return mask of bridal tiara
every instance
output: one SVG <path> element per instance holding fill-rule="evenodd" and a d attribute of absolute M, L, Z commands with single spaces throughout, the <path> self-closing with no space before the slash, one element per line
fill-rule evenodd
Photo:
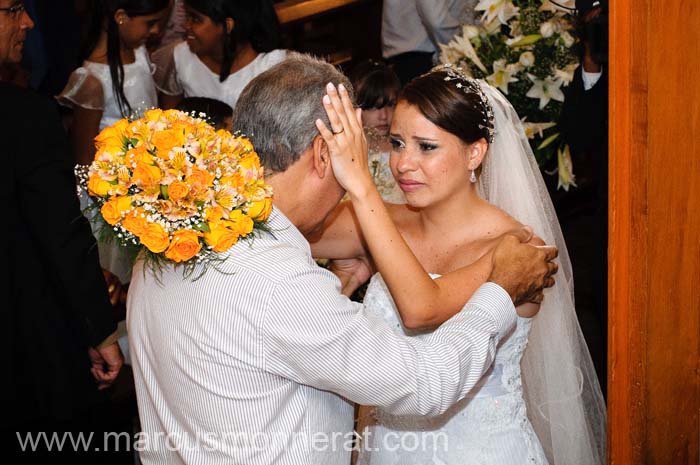
<path fill-rule="evenodd" d="M 494 125 L 494 113 L 491 105 L 486 95 L 477 80 L 466 75 L 461 67 L 457 67 L 447 63 L 432 68 L 430 72 L 444 72 L 448 75 L 443 79 L 446 81 L 459 81 L 454 85 L 466 94 L 474 93 L 478 96 L 482 104 L 483 108 L 481 112 L 483 117 L 483 123 L 478 125 L 478 128 L 487 130 L 488 136 L 488 143 L 492 144 L 495 138 L 496 131 Z"/>

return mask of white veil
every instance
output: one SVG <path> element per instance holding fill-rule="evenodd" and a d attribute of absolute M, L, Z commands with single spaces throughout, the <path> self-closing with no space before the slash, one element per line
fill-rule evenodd
<path fill-rule="evenodd" d="M 530 226 L 548 244 L 555 244 L 559 249 L 559 270 L 554 287 L 547 290 L 539 312 L 532 322 L 528 345 L 521 363 L 525 397 L 530 419 L 551 465 L 601 465 L 605 464 L 606 409 L 600 386 L 575 313 L 571 263 L 555 211 L 520 120 L 513 107 L 499 91 L 482 81 L 478 81 L 493 108 L 495 137 L 483 162 L 478 187 L 480 195 L 486 200 L 502 209 L 522 223 Z"/>

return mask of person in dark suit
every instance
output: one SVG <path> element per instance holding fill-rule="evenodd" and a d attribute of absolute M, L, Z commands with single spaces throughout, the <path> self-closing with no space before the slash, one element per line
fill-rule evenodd
<path fill-rule="evenodd" d="M 566 95 L 560 119 L 560 126 L 564 140 L 570 146 L 573 163 L 576 168 L 578 185 L 577 196 L 572 196 L 573 200 L 559 205 L 558 212 L 574 268 L 574 279 L 577 283 L 575 298 L 584 335 L 587 339 L 604 393 L 606 384 L 607 298 L 607 259 L 608 149 L 608 78 L 606 66 L 607 58 L 607 0 L 577 0 L 579 35 L 581 39 L 581 64 L 575 72 L 573 81 L 566 89 Z"/>
<path fill-rule="evenodd" d="M 1 187 L 3 211 L 2 243 L 5 247 L 6 277 L 0 286 L 5 301 L 2 306 L 2 366 L 5 370 L 2 421 L 3 452 L 12 456 L 12 463 L 47 463 L 47 444 L 39 444 L 39 452 L 21 452 L 21 443 L 27 432 L 65 433 L 109 431 L 102 408 L 110 385 L 116 379 L 123 361 L 115 336 L 117 327 L 104 277 L 99 265 L 95 240 L 79 208 L 70 154 L 55 104 L 50 100 L 8 83 L 0 83 L 0 100 L 2 107 L 0 126 L 2 177 Z M 0 66 L 20 62 L 26 33 L 34 25 L 20 0 L 0 0 Z M 71 454 L 71 463 L 79 462 L 88 456 L 73 449 L 63 453 Z"/>

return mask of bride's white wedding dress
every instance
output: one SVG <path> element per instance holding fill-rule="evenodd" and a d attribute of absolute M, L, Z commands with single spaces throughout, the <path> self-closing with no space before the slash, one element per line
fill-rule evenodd
<path fill-rule="evenodd" d="M 467 397 L 450 408 L 445 414 L 435 417 L 395 417 L 378 410 L 376 414 L 377 424 L 370 426 L 364 437 L 357 465 L 544 465 L 548 463 L 539 441 L 527 417 L 521 374 L 520 362 L 527 343 L 531 320 L 518 317 L 516 328 L 499 344 L 493 365 Z M 367 311 L 389 322 L 396 332 L 419 338 L 425 334 L 406 330 L 401 324 L 399 315 L 388 289 L 380 275 L 375 273 L 368 287 L 364 301 Z"/>

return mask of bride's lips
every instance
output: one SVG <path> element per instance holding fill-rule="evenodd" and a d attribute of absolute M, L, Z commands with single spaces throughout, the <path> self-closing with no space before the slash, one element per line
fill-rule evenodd
<path fill-rule="evenodd" d="M 413 180 L 411 180 L 405 179 L 407 180 L 400 179 L 398 182 L 399 186 L 403 192 L 412 192 L 417 190 L 424 186 L 424 184 Z"/>

